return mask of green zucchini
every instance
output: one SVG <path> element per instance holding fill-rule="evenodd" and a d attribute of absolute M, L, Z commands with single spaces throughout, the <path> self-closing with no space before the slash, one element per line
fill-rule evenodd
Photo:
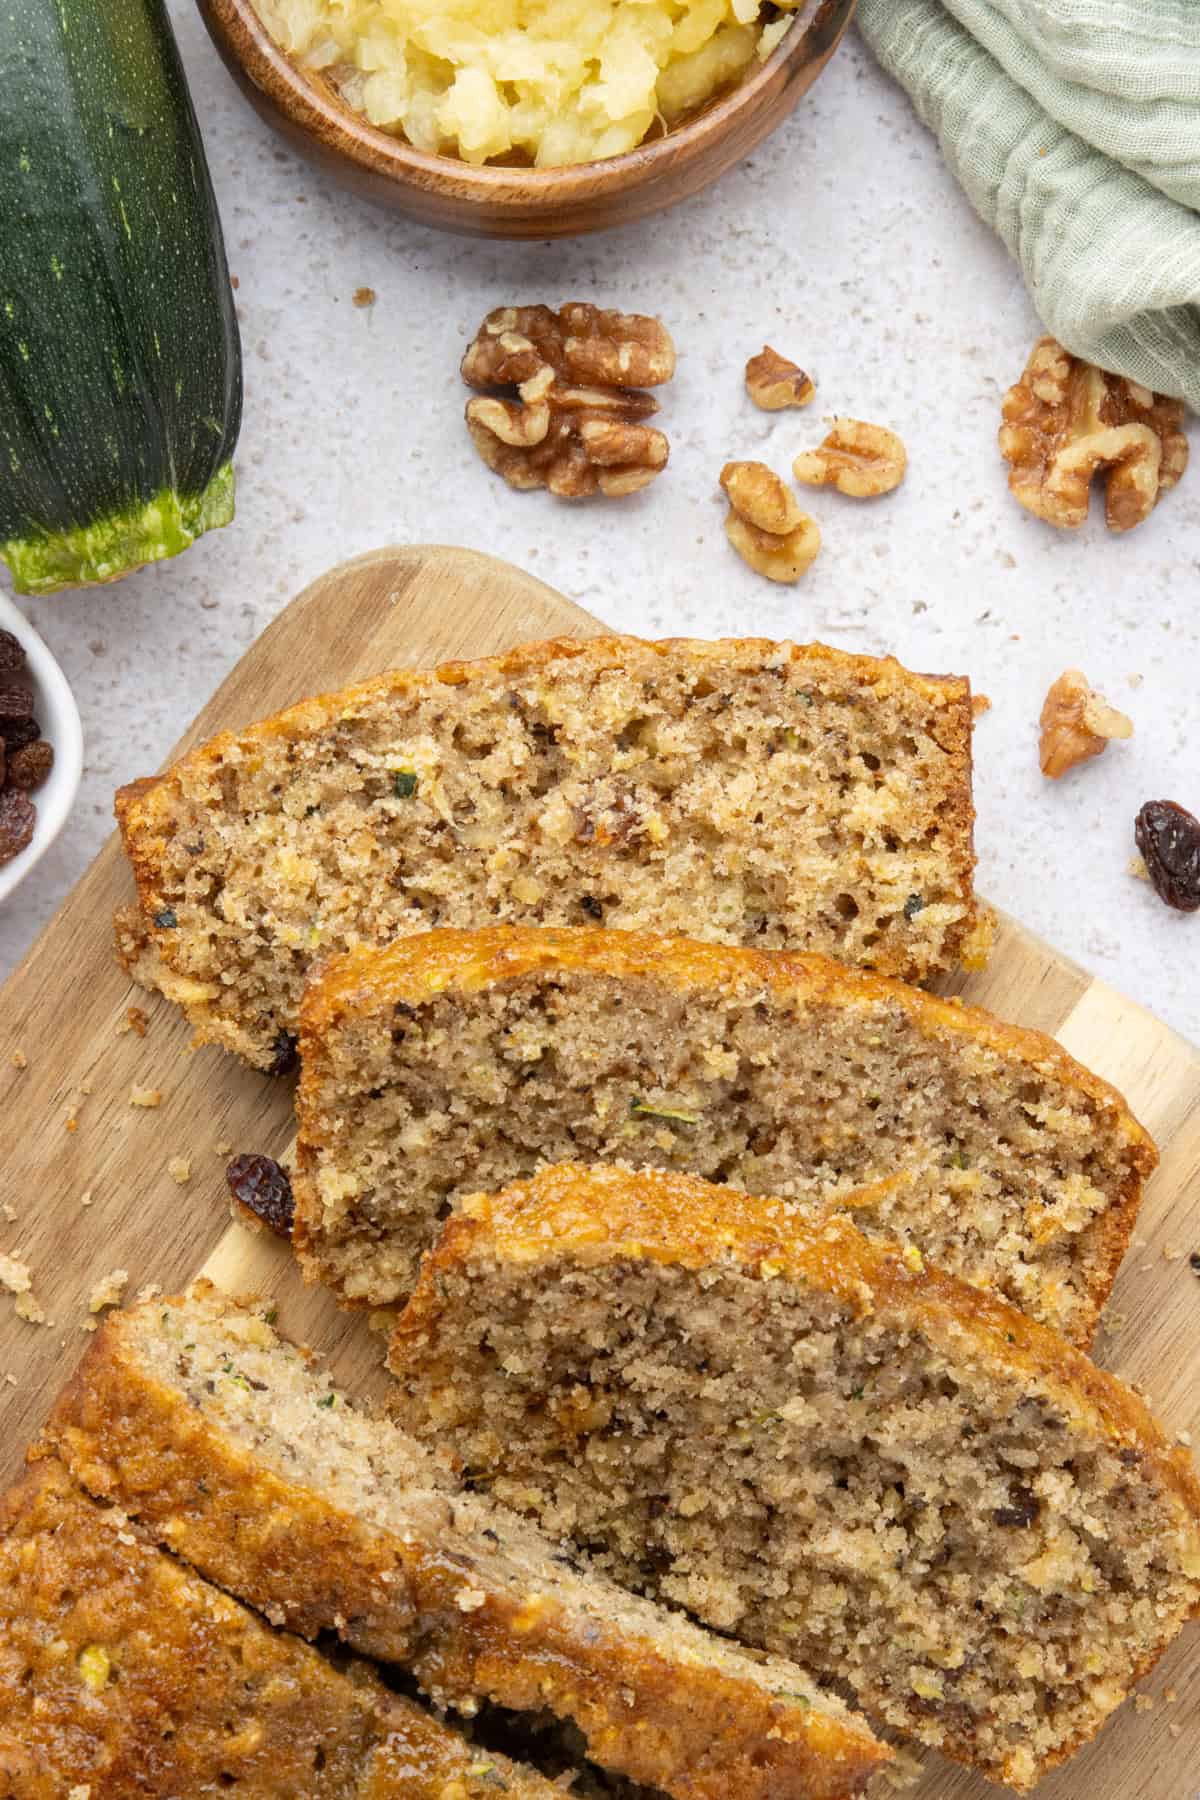
<path fill-rule="evenodd" d="M 36 593 L 113 580 L 150 561 L 173 555 L 233 516 L 233 454 L 241 417 L 241 353 L 216 205 L 185 80 L 162 0 L 0 0 L 0 552 L 20 593 Z"/>

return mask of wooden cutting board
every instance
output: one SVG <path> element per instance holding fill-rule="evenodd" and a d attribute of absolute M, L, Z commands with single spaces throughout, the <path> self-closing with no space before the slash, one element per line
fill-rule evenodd
<path fill-rule="evenodd" d="M 282 1327 L 327 1352 L 336 1377 L 359 1395 L 382 1391 L 379 1344 L 360 1315 L 340 1316 L 326 1296 L 301 1287 L 285 1247 L 230 1223 L 222 1175 L 231 1151 L 282 1152 L 291 1140 L 290 1084 L 250 1072 L 217 1049 L 189 1050 L 189 1030 L 174 1008 L 131 987 L 112 956 L 111 916 L 133 889 L 115 839 L 103 851 L 0 994 L 0 1250 L 29 1264 L 49 1325 L 26 1324 L 0 1296 L 0 1479 L 7 1480 L 83 1347 L 90 1292 L 111 1270 L 128 1270 L 130 1294 L 151 1281 L 172 1292 L 201 1270 L 231 1290 L 263 1289 L 279 1298 Z M 1200 1051 L 1015 924 L 1004 919 L 990 968 L 954 984 L 955 990 L 1014 1021 L 1047 1031 L 1122 1090 L 1160 1145 L 1163 1157 L 1110 1310 L 1113 1327 L 1099 1342 L 1100 1359 L 1142 1385 L 1170 1429 L 1200 1433 L 1200 1279 L 1187 1260 L 1200 1246 Z M 259 637 L 172 753 L 228 727 L 247 723 L 298 698 L 393 667 L 496 652 L 530 637 L 598 634 L 601 624 L 537 580 L 491 558 L 459 550 L 426 547 L 375 552 L 332 571 L 301 594 Z M 1140 1714 L 1130 1706 L 1096 1745 L 1038 1790 L 1049 1800 L 1190 1800 L 1200 1791 L 1200 1644 L 1193 1630 L 1158 1669 L 1149 1691 L 1179 1697 Z M 934 1759 L 915 1791 L 919 1800 L 981 1800 L 995 1789 Z M 153 1108 L 130 1104 L 134 1087 L 162 1095 Z M 128 1027 L 129 1008 L 140 1008 L 145 1036 Z M 170 1171 L 175 1158 L 191 1165 L 182 1184 Z"/>

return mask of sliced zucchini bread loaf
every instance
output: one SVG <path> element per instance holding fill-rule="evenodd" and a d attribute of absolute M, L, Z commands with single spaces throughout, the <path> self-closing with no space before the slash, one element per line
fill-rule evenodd
<path fill-rule="evenodd" d="M 1138 1397 L 1025 1315 L 859 1233 L 841 1217 L 813 1224 L 784 1202 L 740 1195 L 679 1173 L 553 1168 L 495 1198 L 479 1197 L 448 1223 L 391 1344 L 400 1422 L 456 1451 L 462 1467 L 500 1498 L 599 1550 L 619 1580 L 675 1600 L 720 1629 L 844 1680 L 868 1714 L 1023 1791 L 1094 1734 L 1200 1605 L 1200 1487 L 1184 1452 L 1171 1450 Z"/>
<path fill-rule="evenodd" d="M 262 1800 L 495 1800 L 497 1785 L 521 1800 L 561 1800 L 562 1791 L 530 1769 L 479 1751 L 413 1703 L 394 1696 L 361 1664 L 339 1671 L 310 1646 L 277 1630 L 134 1533 L 120 1511 L 99 1507 L 75 1489 L 58 1463 L 48 1460 L 0 1500 L 0 1796 L 8 1800 L 190 1800 L 231 1790 Z"/>
<path fill-rule="evenodd" d="M 966 679 L 915 675 L 894 662 L 756 639 L 719 642 L 609 638 L 527 645 L 499 658 L 389 675 L 293 708 L 193 751 L 163 775 L 120 790 L 116 810 L 139 889 L 139 913 L 121 921 L 122 954 L 136 975 L 184 1006 L 201 1040 L 221 1042 L 263 1069 L 289 1065 L 305 972 L 317 957 L 435 926 L 515 921 L 662 927 L 724 941 L 808 947 L 918 980 L 982 955 L 987 934 L 972 893 L 971 698 Z"/>
<path fill-rule="evenodd" d="M 679 1167 L 731 1186 L 845 1209 L 868 1234 L 915 1242 L 942 1268 L 993 1289 L 1081 1344 L 1088 1342 L 1126 1244 L 1156 1152 L 1118 1095 L 1046 1037 L 1001 1023 L 991 1015 L 816 958 L 612 931 L 505 928 L 436 932 L 337 959 L 312 982 L 303 1007 L 296 1241 L 305 1268 L 351 1300 L 385 1304 L 412 1288 L 418 1262 L 448 1204 L 470 1189 L 494 1191 L 548 1163 L 572 1161 Z"/>
<path fill-rule="evenodd" d="M 54 1412 L 45 1442 L 90 1492 L 121 1507 L 137 1525 L 220 1585 L 306 1637 L 334 1629 L 353 1649 L 406 1665 L 436 1702 L 470 1711 L 481 1698 L 521 1712 L 553 1713 L 580 1726 L 594 1763 L 687 1800 L 835 1800 L 855 1795 L 891 1754 L 867 1728 L 790 1662 L 756 1659 L 668 1610 L 622 1591 L 570 1551 L 485 1497 L 460 1493 L 390 1421 L 351 1408 L 299 1350 L 278 1337 L 261 1314 L 200 1283 L 187 1296 L 110 1315 Z"/>

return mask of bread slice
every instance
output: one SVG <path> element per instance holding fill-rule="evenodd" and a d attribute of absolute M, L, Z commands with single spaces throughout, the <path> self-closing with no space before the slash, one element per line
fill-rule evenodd
<path fill-rule="evenodd" d="M 120 1505 L 140 1526 L 223 1587 L 305 1636 L 333 1629 L 354 1649 L 408 1666 L 434 1701 L 471 1710 L 481 1698 L 518 1711 L 550 1712 L 578 1723 L 595 1763 L 688 1800 L 835 1800 L 860 1793 L 871 1771 L 891 1757 L 864 1726 L 790 1662 L 757 1660 L 672 1613 L 622 1591 L 486 1497 L 455 1492 L 422 1451 L 388 1421 L 353 1410 L 298 1349 L 279 1338 L 259 1310 L 237 1305 L 203 1282 L 181 1299 L 151 1302 L 109 1317 L 53 1414 L 46 1442 L 91 1493 Z"/>
<path fill-rule="evenodd" d="M 140 915 L 121 924 L 123 955 L 137 975 L 183 1005 L 201 1040 L 220 1042 L 267 1070 L 289 1065 L 305 973 L 316 958 L 434 926 L 513 921 L 669 928 L 723 941 L 809 947 L 918 980 L 982 956 L 988 931 L 972 897 L 971 696 L 966 679 L 915 675 L 894 662 L 758 639 L 711 641 L 606 639 L 528 644 L 500 657 L 389 675 L 300 705 L 193 751 L 162 776 L 120 790 L 117 814 L 138 885 Z"/>
<path fill-rule="evenodd" d="M 844 1679 L 868 1714 L 1022 1791 L 1093 1735 L 1200 1605 L 1200 1488 L 1185 1452 L 1171 1450 L 1139 1398 L 1048 1331 L 1006 1305 L 865 1238 L 842 1218 L 815 1224 L 781 1201 L 743 1196 L 679 1173 L 555 1168 L 495 1198 L 480 1197 L 447 1224 L 391 1344 L 401 1422 L 455 1449 L 463 1467 L 501 1499 L 598 1548 L 617 1578 L 680 1603 L 722 1630 Z"/>
<path fill-rule="evenodd" d="M 328 965 L 310 985 L 303 1011 L 295 1240 L 306 1270 L 350 1301 L 386 1304 L 411 1289 L 419 1260 L 449 1204 L 473 1188 L 494 1191 L 550 1162 L 593 1161 L 678 1167 L 736 1187 L 845 1209 L 868 1234 L 916 1243 L 945 1270 L 999 1293 L 1079 1343 L 1088 1343 L 1132 1229 L 1155 1149 L 1120 1097 L 1046 1037 L 1004 1024 L 988 1014 L 813 957 L 611 931 L 502 928 L 412 936 L 380 951 L 362 948 Z"/>
<path fill-rule="evenodd" d="M 517 1800 L 561 1800 L 562 1790 L 527 1768 L 476 1749 L 414 1704 L 392 1695 L 362 1664 L 340 1671 L 307 1644 L 281 1633 L 134 1533 L 120 1511 L 102 1509 L 80 1493 L 56 1461 L 46 1461 L 0 1500 L 0 1794 L 7 1800 L 130 1800 L 133 1795 L 173 1800 L 235 1789 L 261 1800 L 493 1800 L 499 1785 Z"/>

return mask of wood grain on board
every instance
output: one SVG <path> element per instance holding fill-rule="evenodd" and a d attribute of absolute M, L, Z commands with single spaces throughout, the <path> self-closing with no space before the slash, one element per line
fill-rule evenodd
<path fill-rule="evenodd" d="M 282 1327 L 325 1351 L 336 1377 L 360 1396 L 382 1391 L 380 1344 L 361 1315 L 340 1315 L 324 1293 L 303 1289 L 284 1246 L 229 1223 L 222 1169 L 232 1150 L 284 1151 L 292 1136 L 290 1084 L 252 1073 L 218 1049 L 189 1050 L 189 1029 L 173 1007 L 132 987 L 113 957 L 111 917 L 133 888 L 116 841 L 108 844 L 0 994 L 0 1250 L 30 1264 L 36 1296 L 53 1325 L 27 1325 L 0 1299 L 0 1480 L 10 1479 L 58 1388 L 82 1352 L 90 1291 L 112 1269 L 128 1270 L 130 1294 L 151 1281 L 172 1292 L 202 1270 L 227 1289 L 268 1291 L 280 1300 Z M 1013 922 L 1003 919 L 990 968 L 948 986 L 1020 1024 L 1045 1030 L 1123 1091 L 1163 1152 L 1098 1345 L 1099 1360 L 1142 1386 L 1169 1429 L 1200 1434 L 1200 1281 L 1187 1260 L 1200 1246 L 1200 1051 Z M 177 752 L 227 726 L 241 726 L 300 697 L 394 667 L 497 652 L 527 638 L 597 635 L 601 623 L 532 578 L 491 558 L 454 549 L 414 548 L 375 552 L 329 573 L 300 595 L 252 646 L 177 746 Z M 1128 1707 L 1099 1741 L 1037 1790 L 1047 1800 L 1190 1800 L 1200 1791 L 1200 1645 L 1193 1627 L 1148 1684 L 1158 1703 L 1143 1713 Z M 995 1789 L 936 1760 L 913 1791 L 916 1800 L 981 1800 Z M 154 1108 L 130 1104 L 135 1086 L 162 1094 Z M 179 1157 L 191 1163 L 188 1181 L 179 1184 L 168 1166 Z"/>

